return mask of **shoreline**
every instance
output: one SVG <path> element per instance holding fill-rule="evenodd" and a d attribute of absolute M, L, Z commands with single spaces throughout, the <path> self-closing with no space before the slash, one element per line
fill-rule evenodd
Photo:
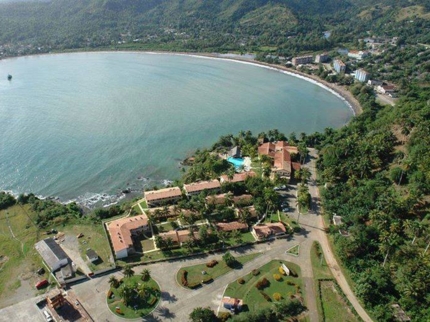
<path fill-rule="evenodd" d="M 174 55 L 185 56 L 200 58 L 216 59 L 248 64 L 273 70 L 295 77 L 300 78 L 304 80 L 315 84 L 321 87 L 344 100 L 353 113 L 354 117 L 362 113 L 362 107 L 356 98 L 345 88 L 335 84 L 326 81 L 316 76 L 307 74 L 285 66 L 261 62 L 254 59 L 253 60 L 238 57 L 222 57 L 223 54 L 219 53 L 189 52 L 154 51 L 144 50 L 108 50 L 102 47 L 100 50 L 94 49 L 85 51 L 81 49 L 79 50 L 64 51 L 48 53 L 35 54 L 9 57 L 0 59 L 0 61 L 10 59 L 25 57 L 33 57 L 49 55 L 54 55 L 80 53 L 133 53 L 156 54 Z"/>
<path fill-rule="evenodd" d="M 146 54 L 158 54 L 169 55 L 186 56 L 198 58 L 213 59 L 222 60 L 251 65 L 272 70 L 305 80 L 314 84 L 330 92 L 344 101 L 351 110 L 354 116 L 359 115 L 362 111 L 361 106 L 349 91 L 341 87 L 322 80 L 315 76 L 306 74 L 284 66 L 256 61 L 255 59 L 240 58 L 240 55 L 233 54 L 227 57 L 222 57 L 220 53 L 201 53 L 179 52 L 154 51 L 110 50 L 92 50 L 90 51 L 78 51 L 46 53 L 13 57 L 9 57 L 1 60 L 13 59 L 27 57 L 35 57 L 49 55 L 78 54 L 105 53 L 123 53 Z M 122 200 L 126 200 L 132 195 L 140 192 L 134 191 L 129 196 L 119 191 L 117 192 L 105 193 L 101 192 L 97 193 L 90 193 L 70 199 L 65 200 L 57 196 L 48 196 L 36 195 L 42 199 L 49 199 L 56 200 L 64 204 L 75 202 L 87 208 L 100 207 L 106 207 L 117 204 Z M 20 194 L 9 190 L 5 190 L 16 197 Z"/>

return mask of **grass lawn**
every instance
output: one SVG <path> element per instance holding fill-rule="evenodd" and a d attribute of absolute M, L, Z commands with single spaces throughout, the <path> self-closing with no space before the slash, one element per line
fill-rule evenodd
<path fill-rule="evenodd" d="M 299 247 L 300 249 L 299 245 L 296 245 L 287 250 L 287 253 L 293 255 L 298 256 L 299 254 Z"/>
<path fill-rule="evenodd" d="M 166 232 L 174 229 L 171 223 L 169 222 L 165 222 L 167 223 L 159 224 L 157 226 L 158 232 Z"/>
<path fill-rule="evenodd" d="M 253 236 L 251 232 L 244 232 L 246 233 L 241 233 L 241 241 L 239 244 L 230 234 L 230 237 L 225 240 L 225 245 L 228 246 L 234 246 L 249 242 L 255 242 L 255 238 Z"/>
<path fill-rule="evenodd" d="M 146 283 L 141 280 L 142 275 L 136 275 L 129 278 L 125 277 L 123 280 L 123 284 L 136 286 L 143 283 L 147 285 L 149 289 L 147 298 L 143 300 L 136 295 L 138 294 L 134 294 L 130 302 L 125 306 L 120 295 L 121 285 L 117 288 L 111 288 L 113 295 L 111 298 L 107 298 L 108 307 L 114 314 L 123 318 L 134 319 L 148 315 L 157 305 L 160 299 L 160 289 L 158 284 L 151 278 Z M 121 314 L 116 311 L 116 308 L 119 308 Z"/>
<path fill-rule="evenodd" d="M 324 309 L 325 321 L 336 321 L 355 322 L 360 320 L 351 312 L 351 310 L 346 306 L 345 302 L 334 286 L 334 282 L 328 281 L 321 281 L 320 285 L 322 297 L 322 304 Z"/>
<path fill-rule="evenodd" d="M 33 286 L 38 281 L 44 279 L 49 279 L 48 273 L 39 276 L 34 272 L 43 266 L 41 258 L 34 248 L 34 244 L 39 240 L 46 237 L 45 231 L 40 232 L 33 222 L 36 218 L 36 214 L 30 210 L 30 206 L 26 205 L 22 207 L 18 204 L 5 210 L 0 211 L 0 267 L 1 271 L 0 276 L 0 307 L 3 307 L 2 303 L 2 299 L 8 299 L 13 293 L 18 288 L 24 283 L 29 283 Z M 37 291 L 34 287 L 34 292 L 36 295 Z M 12 236 L 11 229 L 15 237 Z"/>
<path fill-rule="evenodd" d="M 133 211 L 137 214 L 142 214 L 142 212 L 139 206 L 137 204 L 132 207 Z"/>
<path fill-rule="evenodd" d="M 148 208 L 147 204 L 145 200 L 144 200 L 139 203 L 140 205 L 143 209 L 147 209 Z"/>
<path fill-rule="evenodd" d="M 206 266 L 206 263 L 187 267 L 182 267 L 178 272 L 176 277 L 179 284 L 181 284 L 182 271 L 186 270 L 188 272 L 187 279 L 189 284 L 196 284 L 202 281 L 202 271 L 205 271 L 207 275 L 215 279 L 222 275 L 223 275 L 234 269 L 226 265 L 220 256 L 218 259 L 217 257 L 218 264 L 211 268 Z M 246 263 L 254 259 L 261 254 L 258 253 L 256 254 L 252 254 L 236 257 L 237 261 L 241 264 L 240 268 Z M 209 260 L 206 262 L 210 262 Z"/>
<path fill-rule="evenodd" d="M 108 239 L 107 238 L 102 224 L 96 224 L 86 225 L 79 224 L 62 227 L 57 227 L 58 231 L 64 232 L 65 234 L 77 236 L 80 232 L 84 236 L 78 239 L 79 245 L 79 249 L 82 259 L 87 262 L 86 252 L 88 248 L 93 249 L 99 256 L 99 261 L 92 263 L 88 263 L 89 268 L 94 271 L 110 267 L 114 264 L 110 262 L 111 252 Z"/>
<path fill-rule="evenodd" d="M 276 301 L 272 298 L 274 293 L 280 293 L 283 299 L 287 299 L 301 291 L 302 284 L 300 268 L 295 264 L 284 261 L 273 260 L 258 269 L 259 274 L 255 276 L 252 272 L 242 277 L 245 283 L 239 284 L 239 279 L 228 285 L 228 286 L 223 296 L 228 296 L 243 299 L 245 304 L 248 308 L 243 311 L 249 310 L 254 312 L 263 308 L 271 306 Z M 278 273 L 282 262 L 291 270 L 294 270 L 298 275 L 298 277 L 286 276 L 282 276 L 280 280 L 276 281 L 273 275 Z M 257 282 L 262 280 L 265 277 L 269 282 L 268 286 L 261 290 L 271 298 L 271 302 L 267 301 L 256 287 Z"/>
<path fill-rule="evenodd" d="M 321 257 L 317 255 L 316 249 L 316 245 L 320 245 L 319 244 L 318 242 L 314 242 L 311 249 L 311 260 L 314 277 L 315 280 L 322 279 L 329 279 L 333 278 L 333 277 L 329 268 L 326 262 L 323 254 L 321 249 Z"/>
<path fill-rule="evenodd" d="M 143 239 L 141 242 L 142 247 L 143 251 L 147 251 L 155 249 L 154 241 L 149 239 Z"/>

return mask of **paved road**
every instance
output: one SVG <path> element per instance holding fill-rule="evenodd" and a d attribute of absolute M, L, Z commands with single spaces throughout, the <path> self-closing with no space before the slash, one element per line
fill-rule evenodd
<path fill-rule="evenodd" d="M 325 226 L 322 216 L 316 216 L 318 217 L 315 223 L 318 228 L 316 238 L 320 243 L 327 263 L 332 273 L 340 287 L 361 318 L 366 322 L 371 322 L 372 320 L 362 306 L 352 291 L 344 275 L 339 266 L 331 248 L 326 234 L 323 230 Z M 308 167 L 312 174 L 312 176 L 309 185 L 309 190 L 311 194 L 313 202 L 313 207 L 312 212 L 315 214 L 320 214 L 320 200 L 319 191 L 316 182 L 316 163 L 317 153 L 314 149 L 310 149 L 310 154 L 311 160 L 308 164 Z"/>

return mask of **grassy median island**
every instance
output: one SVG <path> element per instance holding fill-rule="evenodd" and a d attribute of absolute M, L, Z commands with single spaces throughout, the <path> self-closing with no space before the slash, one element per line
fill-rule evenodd
<path fill-rule="evenodd" d="M 154 310 L 160 299 L 161 292 L 158 283 L 149 276 L 145 277 L 144 275 L 134 275 L 118 280 L 112 276 L 110 280 L 111 287 L 107 294 L 107 301 L 109 309 L 116 315 L 123 318 L 134 319 L 146 316 Z"/>
<path fill-rule="evenodd" d="M 249 311 L 254 312 L 267 307 L 271 307 L 274 303 L 279 301 L 297 299 L 302 300 L 303 297 L 301 291 L 302 286 L 301 273 L 299 266 L 289 262 L 277 260 L 273 260 L 259 268 L 254 270 L 250 273 L 229 284 L 223 296 L 227 296 L 244 300 L 244 307 L 243 311 Z M 280 268 L 282 264 L 286 265 L 290 270 L 292 274 L 288 276 L 282 274 Z"/>
<path fill-rule="evenodd" d="M 240 269 L 246 263 L 254 259 L 261 254 L 258 253 L 241 256 L 236 258 L 237 263 L 233 265 L 229 266 L 226 263 L 221 257 L 216 260 L 210 260 L 206 263 L 196 265 L 184 267 L 179 270 L 176 277 L 179 284 L 192 289 L 201 286 L 201 283 L 209 283 L 221 276 L 229 272 L 234 269 Z"/>

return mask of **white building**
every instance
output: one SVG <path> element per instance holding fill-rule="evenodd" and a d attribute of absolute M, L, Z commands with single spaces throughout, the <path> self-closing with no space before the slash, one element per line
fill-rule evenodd
<path fill-rule="evenodd" d="M 369 80 L 370 76 L 370 74 L 363 69 L 358 69 L 355 73 L 355 79 L 356 79 L 361 82 L 365 82 Z"/>
<path fill-rule="evenodd" d="M 56 242 L 53 238 L 47 238 L 36 243 L 35 246 L 36 249 L 39 253 L 44 261 L 50 269 L 53 272 L 68 264 L 69 262 L 69 257 L 64 251 Z"/>

